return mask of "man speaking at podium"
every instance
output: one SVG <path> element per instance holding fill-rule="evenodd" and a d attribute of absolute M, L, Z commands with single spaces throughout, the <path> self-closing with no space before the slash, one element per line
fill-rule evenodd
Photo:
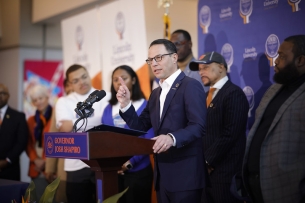
<path fill-rule="evenodd" d="M 205 174 L 206 170 L 204 161 L 202 141 L 202 137 L 205 133 L 205 126 L 206 108 L 205 93 L 200 83 L 194 79 L 188 77 L 178 68 L 177 63 L 178 57 L 176 47 L 171 41 L 164 39 L 159 39 L 152 42 L 149 49 L 147 63 L 151 68 L 153 73 L 160 81 L 160 86 L 153 91 L 145 108 L 139 117 L 137 115 L 133 106 L 130 101 L 130 93 L 121 77 L 120 79 L 121 85 L 117 94 L 117 98 L 120 104 L 120 115 L 132 129 L 146 131 L 153 127 L 155 137 L 151 139 L 156 141 L 153 147 L 155 161 L 154 180 L 158 203 L 167 203 L 171 202 L 176 203 L 195 203 L 200 202 L 201 194 L 202 190 L 205 186 L 206 180 Z"/>
<path fill-rule="evenodd" d="M 73 88 L 74 92 L 65 97 L 61 97 L 56 104 L 56 125 L 60 132 L 71 132 L 73 127 L 74 123 L 79 117 L 74 110 L 76 107 L 78 102 L 85 101 L 92 92 L 96 90 L 91 86 L 91 80 L 88 72 L 83 66 L 79 65 L 72 65 L 67 69 L 66 74 L 66 78 L 69 82 Z M 89 166 L 80 160 L 76 159 L 65 159 L 64 168 L 67 173 L 67 183 L 66 190 L 68 202 L 95 202 L 95 175 L 93 171 L 89 167 Z M 87 129 L 89 129 L 100 124 L 101 114 L 108 103 L 109 95 L 107 94 L 105 98 L 101 101 L 93 104 L 94 113 L 88 118 L 88 122 Z M 77 128 L 79 128 L 82 122 L 78 122 Z M 83 126 L 80 131 L 84 130 Z"/>

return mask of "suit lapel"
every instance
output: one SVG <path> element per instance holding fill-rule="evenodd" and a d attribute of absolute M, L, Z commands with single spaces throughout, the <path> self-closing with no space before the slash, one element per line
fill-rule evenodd
<path fill-rule="evenodd" d="M 280 108 L 276 114 L 276 115 L 268 131 L 267 135 L 268 137 L 268 135 L 279 121 L 283 114 L 286 110 L 297 97 L 305 91 L 305 83 L 304 83 L 282 104 Z"/>
<path fill-rule="evenodd" d="M 157 126 L 161 125 L 160 124 L 160 99 L 161 89 L 162 91 L 161 87 L 158 87 L 156 90 L 156 94 L 158 99 L 156 99 L 156 107 L 157 115 L 155 119 L 156 119 Z"/>
<path fill-rule="evenodd" d="M 183 77 L 184 79 L 185 74 L 182 72 L 181 72 L 174 82 L 169 91 L 166 97 L 163 108 L 162 115 L 160 121 L 160 126 L 162 122 L 166 113 L 173 98 L 182 82 Z"/>
<path fill-rule="evenodd" d="M 3 118 L 2 123 L 0 129 L 2 131 L 4 131 L 8 123 L 8 119 L 11 119 L 10 107 L 8 107 Z"/>

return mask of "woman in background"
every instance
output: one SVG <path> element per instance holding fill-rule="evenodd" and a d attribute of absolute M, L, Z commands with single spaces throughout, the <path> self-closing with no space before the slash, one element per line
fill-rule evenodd
<path fill-rule="evenodd" d="M 121 171 L 118 171 L 119 177 L 119 191 L 122 191 L 128 187 L 129 187 L 128 191 L 124 194 L 120 200 L 121 203 L 146 203 L 151 202 L 152 182 L 153 176 L 152 167 L 150 163 L 149 155 L 140 155 L 138 156 L 134 156 L 122 165 Z M 132 68 L 126 65 L 118 66 L 112 73 L 111 98 L 109 101 L 109 104 L 105 109 L 103 113 L 102 120 L 102 124 L 105 124 L 123 128 L 129 129 L 124 120 L 120 117 L 119 112 L 120 107 L 116 97 L 116 94 L 120 86 L 119 77 L 123 79 L 130 92 L 131 96 L 132 103 L 138 115 L 141 113 L 146 106 L 147 102 L 144 98 L 144 96 L 140 88 L 138 77 Z M 149 139 L 154 136 L 152 128 L 150 129 L 147 134 L 140 136 L 141 137 Z"/>
<path fill-rule="evenodd" d="M 29 170 L 28 174 L 32 179 L 36 186 L 37 200 L 40 199 L 48 183 L 46 179 L 44 174 L 45 164 L 44 139 L 44 133 L 49 131 L 51 120 L 52 108 L 49 104 L 49 97 L 48 92 L 49 92 L 47 88 L 41 85 L 33 86 L 29 92 L 32 103 L 36 108 L 35 115 L 29 117 L 28 121 L 29 133 L 29 137 L 26 152 L 30 159 Z"/>

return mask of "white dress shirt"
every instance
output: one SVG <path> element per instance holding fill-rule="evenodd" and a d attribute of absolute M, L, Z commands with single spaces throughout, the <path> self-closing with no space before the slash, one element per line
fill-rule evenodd
<path fill-rule="evenodd" d="M 0 109 L 0 117 L 2 121 L 3 123 L 3 121 L 6 111 L 8 107 L 7 103 L 5 106 Z"/>
<path fill-rule="evenodd" d="M 224 86 L 224 84 L 228 81 L 228 77 L 226 76 L 224 77 L 217 82 L 212 86 L 209 88 L 215 88 L 217 89 L 213 92 L 212 99 L 214 99 L 214 98 L 222 87 Z"/>
<path fill-rule="evenodd" d="M 56 104 L 55 110 L 56 116 L 56 123 L 57 127 L 61 126 L 61 122 L 64 120 L 70 120 L 74 123 L 79 117 L 74 110 L 75 109 L 78 102 L 86 100 L 88 97 L 95 89 L 92 88 L 87 94 L 83 95 L 81 95 L 75 92 L 73 92 L 66 96 L 59 98 Z M 93 104 L 94 113 L 88 118 L 88 122 L 87 129 L 93 128 L 93 127 L 101 124 L 101 121 L 102 113 L 107 105 L 111 94 L 107 92 L 105 97 L 100 101 Z M 75 171 L 89 166 L 80 160 L 78 159 L 65 159 L 64 167 L 65 171 Z M 77 128 L 79 128 L 82 124 L 82 122 L 77 123 Z M 83 127 L 79 130 L 84 130 L 84 124 Z"/>

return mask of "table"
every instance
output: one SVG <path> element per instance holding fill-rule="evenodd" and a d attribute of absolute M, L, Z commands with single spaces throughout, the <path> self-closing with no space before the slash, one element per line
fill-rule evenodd
<path fill-rule="evenodd" d="M 0 202 L 3 203 L 11 203 L 13 199 L 17 201 L 17 203 L 21 203 L 22 201 L 22 196 L 24 196 L 26 190 L 29 184 L 30 183 L 28 183 L 17 181 L 3 179 L 0 179 Z"/>

